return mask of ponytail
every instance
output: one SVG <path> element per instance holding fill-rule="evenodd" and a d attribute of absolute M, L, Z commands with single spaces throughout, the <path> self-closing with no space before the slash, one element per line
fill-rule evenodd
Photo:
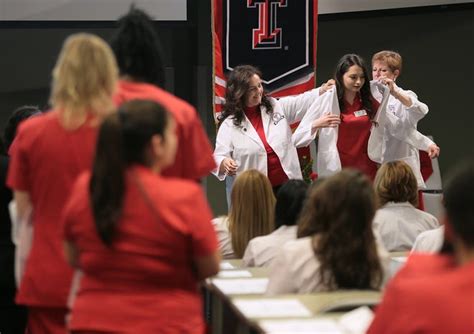
<path fill-rule="evenodd" d="M 114 114 L 106 119 L 102 125 L 98 136 L 96 156 L 93 166 L 90 184 L 91 205 L 97 231 L 101 239 L 106 245 L 110 245 L 112 241 L 116 224 L 121 214 L 124 192 L 124 181 L 125 165 L 121 129 L 121 123 L 119 119 L 119 114 Z"/>
<path fill-rule="evenodd" d="M 168 115 L 164 108 L 155 102 L 144 100 L 134 100 L 123 104 L 116 113 L 107 117 L 102 124 L 98 136 L 96 154 L 92 170 L 92 175 L 89 186 L 92 211 L 97 231 L 102 241 L 109 247 L 112 243 L 117 224 L 122 214 L 125 185 L 125 177 L 126 169 L 132 164 L 137 164 L 149 166 L 151 162 L 147 152 L 152 136 L 157 135 L 164 137 L 165 130 L 168 125 Z"/>

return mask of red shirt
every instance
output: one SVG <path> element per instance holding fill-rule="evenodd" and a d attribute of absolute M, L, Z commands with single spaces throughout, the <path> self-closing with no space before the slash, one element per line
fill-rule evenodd
<path fill-rule="evenodd" d="M 363 109 L 362 102 L 358 94 L 351 105 L 345 100 L 344 110 L 341 110 L 341 122 L 339 126 L 337 146 L 341 162 L 343 168 L 348 167 L 358 169 L 368 176 L 373 180 L 377 170 L 377 164 L 369 159 L 367 151 L 368 143 L 372 124 L 368 115 Z M 376 111 L 379 105 L 373 98 L 372 100 L 373 110 Z M 366 113 L 366 115 L 361 114 Z"/>
<path fill-rule="evenodd" d="M 406 264 L 387 286 L 382 302 L 377 308 L 375 317 L 368 331 L 369 334 L 378 333 L 390 334 L 407 333 L 474 333 L 474 261 L 462 266 L 455 265 L 453 257 L 437 255 L 412 254 Z"/>
<path fill-rule="evenodd" d="M 205 131 L 195 109 L 186 102 L 156 86 L 147 83 L 143 83 L 121 80 L 119 82 L 118 91 L 114 97 L 114 102 L 118 106 L 127 101 L 135 99 L 147 99 L 152 100 L 162 105 L 173 115 L 177 125 L 178 147 L 174 164 L 163 171 L 161 175 L 197 180 L 208 175 L 216 166 L 213 156 L 213 152 Z"/>
<path fill-rule="evenodd" d="M 260 110 L 258 106 L 250 108 L 246 108 L 245 114 L 255 129 L 261 140 L 264 146 L 267 153 L 267 174 L 270 181 L 273 187 L 278 186 L 282 184 L 288 180 L 288 176 L 286 174 L 283 169 L 279 158 L 267 141 L 265 134 Z"/>
<path fill-rule="evenodd" d="M 65 260 L 60 225 L 61 212 L 77 176 L 82 172 L 91 168 L 95 147 L 97 128 L 86 124 L 74 130 L 65 130 L 60 123 L 57 111 L 50 112 L 27 120 L 20 125 L 15 145 L 11 152 L 11 162 L 7 181 L 7 185 L 14 190 L 28 192 L 34 209 L 32 220 L 34 227 L 34 233 L 31 251 L 26 265 L 25 272 L 17 296 L 17 303 L 33 306 L 54 307 L 65 307 L 72 276 L 72 270 Z"/>
<path fill-rule="evenodd" d="M 194 182 L 180 179 L 160 177 L 143 166 L 133 166 L 126 172 L 124 204 L 121 219 L 117 226 L 115 239 L 109 249 L 99 238 L 92 215 L 89 198 L 89 174 L 81 176 L 75 186 L 63 216 L 65 238 L 73 243 L 79 251 L 79 266 L 84 273 L 72 308 L 70 330 L 103 331 L 117 333 L 204 333 L 202 300 L 193 266 L 193 260 L 197 257 L 208 256 L 214 253 L 218 247 L 215 233 L 211 223 L 212 215 L 200 186 Z M 154 214 L 136 184 L 137 178 L 141 184 L 158 215 Z"/>

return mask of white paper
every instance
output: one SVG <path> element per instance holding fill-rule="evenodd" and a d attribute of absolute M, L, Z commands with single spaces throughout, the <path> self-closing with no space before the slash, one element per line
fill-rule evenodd
<path fill-rule="evenodd" d="M 399 257 L 394 257 L 390 258 L 392 259 L 392 261 L 403 263 L 406 263 L 408 257 L 406 256 L 401 256 Z"/>
<path fill-rule="evenodd" d="M 266 333 L 273 334 L 308 334 L 323 333 L 340 334 L 344 333 L 338 325 L 334 319 L 300 319 L 296 320 L 269 320 L 259 321 L 259 325 Z"/>
<path fill-rule="evenodd" d="M 220 290 L 225 294 L 264 294 L 267 288 L 268 282 L 268 278 L 260 278 L 238 279 L 212 279 L 212 283 Z"/>
<path fill-rule="evenodd" d="M 252 277 L 252 275 L 249 271 L 245 270 L 227 270 L 223 271 L 220 271 L 217 276 L 217 277 L 222 278 L 245 278 Z"/>
<path fill-rule="evenodd" d="M 250 318 L 279 317 L 309 317 L 313 315 L 301 302 L 296 299 L 255 299 L 251 300 L 245 299 L 234 299 L 233 303 L 245 316 Z"/>
<path fill-rule="evenodd" d="M 228 262 L 221 262 L 220 265 L 220 270 L 227 270 L 236 268 L 230 263 Z"/>
<path fill-rule="evenodd" d="M 367 306 L 363 306 L 349 312 L 345 314 L 339 319 L 339 323 L 343 329 L 345 329 L 348 333 L 355 334 L 362 334 L 366 332 L 372 321 L 374 317 L 373 313 Z"/>

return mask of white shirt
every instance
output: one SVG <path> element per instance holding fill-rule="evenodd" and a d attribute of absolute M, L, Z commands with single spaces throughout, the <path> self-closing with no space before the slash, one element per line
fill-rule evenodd
<path fill-rule="evenodd" d="M 444 226 L 439 227 L 439 228 L 427 231 L 420 233 L 416 239 L 411 251 L 414 252 L 435 253 L 439 251 L 442 247 L 444 240 Z"/>
<path fill-rule="evenodd" d="M 270 267 L 269 281 L 266 293 L 268 295 L 299 293 L 308 293 L 326 291 L 329 289 L 320 283 L 319 270 L 320 265 L 313 250 L 312 243 L 312 237 L 306 237 L 287 242 L 283 246 Z M 383 269 L 385 278 L 388 277 L 389 269 L 389 255 L 381 245 L 377 245 L 377 250 Z"/>
<path fill-rule="evenodd" d="M 406 251 L 411 249 L 417 236 L 422 232 L 433 229 L 438 228 L 439 224 L 438 220 L 432 215 L 416 208 L 408 202 L 399 203 L 389 202 L 377 211 L 373 223 L 373 227 L 379 234 L 385 247 L 389 252 L 396 251 Z"/>
<path fill-rule="evenodd" d="M 273 98 L 269 98 L 273 106 L 273 111 L 270 115 L 262 105 L 260 109 L 266 139 L 280 160 L 283 169 L 289 179 L 302 179 L 302 175 L 297 152 L 292 142 L 292 132 L 290 125 L 301 120 L 312 103 L 319 98 L 319 89 L 314 89 L 299 95 L 281 98 L 277 100 Z M 224 180 L 226 176 L 224 173 L 219 173 L 219 168 L 223 160 L 229 156 L 238 163 L 237 175 L 248 169 L 256 169 L 267 176 L 267 152 L 261 139 L 248 118 L 244 115 L 241 125 L 236 127 L 233 123 L 233 116 L 226 118 L 221 124 L 217 134 L 214 155 L 217 167 L 213 172 L 220 181 Z"/>
<path fill-rule="evenodd" d="M 227 216 L 221 216 L 223 217 L 213 218 L 212 223 L 216 232 L 217 237 L 221 254 L 223 259 L 235 259 L 237 255 L 235 255 L 232 247 L 231 236 L 229 230 L 229 221 Z"/>
<path fill-rule="evenodd" d="M 268 267 L 274 259 L 279 249 L 287 242 L 296 239 L 297 230 L 297 226 L 288 226 L 284 225 L 279 228 L 270 234 L 265 236 L 261 236 L 251 239 L 245 251 L 243 258 L 243 265 L 250 267 Z"/>

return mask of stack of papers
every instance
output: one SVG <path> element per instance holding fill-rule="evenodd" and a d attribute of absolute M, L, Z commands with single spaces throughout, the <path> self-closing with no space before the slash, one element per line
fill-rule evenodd
<path fill-rule="evenodd" d="M 268 278 L 259 278 L 237 279 L 224 279 L 216 278 L 211 280 L 211 281 L 222 293 L 227 294 L 264 294 L 267 288 L 268 282 Z"/>

